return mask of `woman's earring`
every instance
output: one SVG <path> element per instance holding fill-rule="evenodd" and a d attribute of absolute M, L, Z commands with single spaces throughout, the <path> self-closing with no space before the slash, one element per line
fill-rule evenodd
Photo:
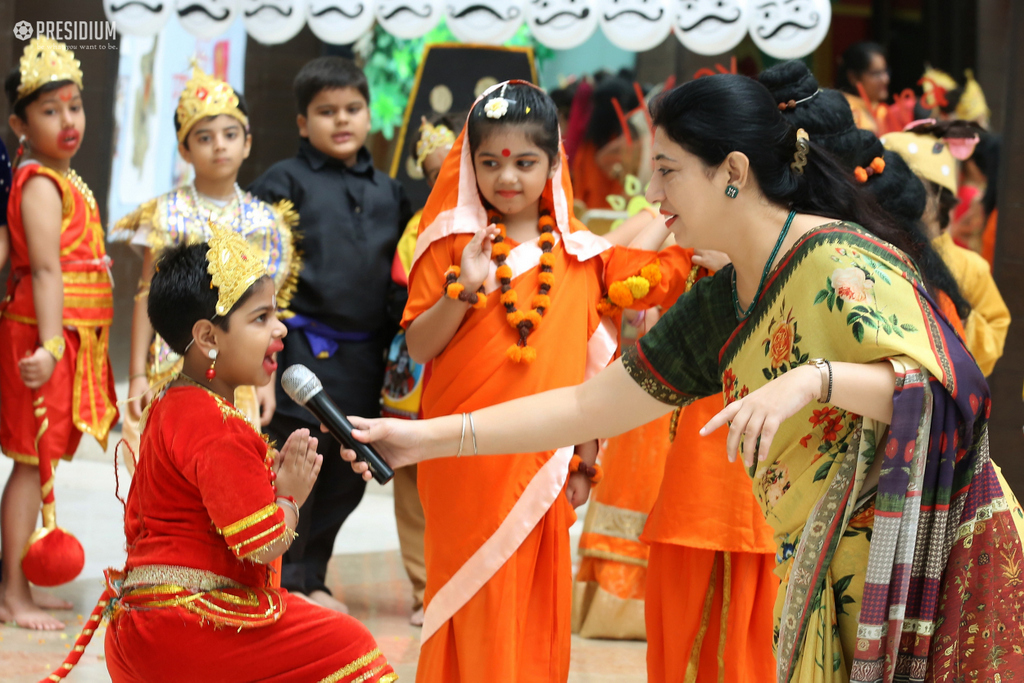
<path fill-rule="evenodd" d="M 209 349 L 208 355 L 211 360 L 211 365 L 207 370 L 205 374 L 207 379 L 212 381 L 216 377 L 216 373 L 215 366 L 218 353 L 216 349 Z"/>
<path fill-rule="evenodd" d="M 725 193 L 729 198 L 733 199 L 737 197 L 739 192 L 739 188 L 735 185 L 729 184 L 726 189 Z"/>

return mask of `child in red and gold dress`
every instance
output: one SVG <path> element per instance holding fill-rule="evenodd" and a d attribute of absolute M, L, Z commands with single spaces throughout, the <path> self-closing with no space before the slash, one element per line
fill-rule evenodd
<path fill-rule="evenodd" d="M 141 455 L 127 501 L 125 527 L 128 555 L 124 572 L 109 571 L 107 589 L 88 627 L 105 615 L 110 621 L 105 645 L 108 670 L 113 681 L 283 681 L 390 682 L 397 678 L 366 628 L 353 618 L 319 606 L 271 585 L 268 564 L 285 552 L 295 535 L 299 511 L 319 473 L 322 460 L 307 429 L 294 431 L 278 454 L 230 401 L 237 386 L 262 386 L 271 381 L 286 328 L 277 318 L 274 282 L 267 274 L 265 263 L 237 232 L 211 225 L 212 237 L 207 244 L 180 245 L 166 250 L 156 265 L 147 311 L 157 333 L 184 359 L 182 370 L 142 413 Z M 84 645 L 90 634 L 84 631 L 79 644 Z"/>
<path fill-rule="evenodd" d="M 81 95 L 82 73 L 78 62 L 64 45 L 43 36 L 27 44 L 18 70 L 8 77 L 4 85 L 14 113 L 8 121 L 21 141 L 18 157 L 24 156 L 14 173 L 8 210 L 11 268 L 6 298 L 0 305 L 0 449 L 16 462 L 4 491 L 2 512 L 3 582 L 0 592 L 0 621 L 13 621 L 25 628 L 54 631 L 65 626 L 42 609 L 71 608 L 71 604 L 32 594 L 29 584 L 54 585 L 72 580 L 85 564 L 81 545 L 67 532 L 56 526 L 53 468 L 60 459 L 71 459 L 85 431 L 105 446 L 109 430 L 118 415 L 108 353 L 109 329 L 113 314 L 111 282 L 102 226 L 93 194 L 69 165 L 80 145 L 85 126 Z M 33 534 L 41 502 L 44 528 Z"/>

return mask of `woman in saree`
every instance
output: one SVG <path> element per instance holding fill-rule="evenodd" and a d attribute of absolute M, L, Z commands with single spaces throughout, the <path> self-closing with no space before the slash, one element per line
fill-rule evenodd
<path fill-rule="evenodd" d="M 1022 513 L 988 453 L 989 392 L 980 371 L 924 288 L 913 260 L 901 249 L 914 248 L 818 144 L 788 124 L 765 87 L 741 76 L 717 75 L 682 85 L 654 103 L 654 174 L 647 197 L 660 203 L 680 247 L 725 250 L 733 264 L 697 282 L 630 352 L 585 383 L 474 411 L 469 421 L 475 454 L 531 451 L 611 436 L 649 421 L 694 399 L 724 391 L 728 405 L 701 430 L 704 435 L 728 424 L 727 452 L 747 463 L 756 497 L 776 540 L 781 583 L 775 609 L 777 681 L 808 683 L 909 680 L 999 680 L 1024 669 Z M 353 419 L 357 439 L 373 444 L 396 467 L 457 452 L 463 416 L 416 422 Z"/>

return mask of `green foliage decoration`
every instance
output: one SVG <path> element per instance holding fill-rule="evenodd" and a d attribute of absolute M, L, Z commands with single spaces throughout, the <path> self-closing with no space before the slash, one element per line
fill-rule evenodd
<path fill-rule="evenodd" d="M 426 46 L 432 44 L 458 41 L 443 20 L 422 38 L 408 40 L 396 38 L 376 24 L 371 32 L 372 40 L 360 41 L 355 47 L 368 81 L 371 97 L 371 133 L 381 132 L 387 140 L 392 139 L 396 130 L 400 128 L 420 60 Z M 506 44 L 510 46 L 529 46 L 533 48 L 538 73 L 543 63 L 554 55 L 554 51 L 538 43 L 524 24 Z"/>

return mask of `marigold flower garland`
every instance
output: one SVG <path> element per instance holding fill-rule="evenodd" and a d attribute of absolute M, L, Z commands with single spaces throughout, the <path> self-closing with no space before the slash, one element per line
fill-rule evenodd
<path fill-rule="evenodd" d="M 505 263 L 512 247 L 506 242 L 506 229 L 499 216 L 491 216 L 500 232 L 495 238 L 492 247 L 492 257 L 497 265 L 496 276 L 500 284 L 501 294 L 500 299 L 505 308 L 508 324 L 520 334 L 517 342 L 509 347 L 506 352 L 509 359 L 515 362 L 530 363 L 536 359 L 536 349 L 527 343 L 529 335 L 539 327 L 544 311 L 551 306 L 550 292 L 554 282 L 553 268 L 556 257 L 551 253 L 555 242 L 553 231 L 556 223 L 548 211 L 543 211 L 538 222 L 540 233 L 539 244 L 543 253 L 540 255 L 539 293 L 533 296 L 531 303 L 531 310 L 524 312 L 517 309 L 518 295 L 511 287 L 512 269 Z"/>
<path fill-rule="evenodd" d="M 464 285 L 456 282 L 461 272 L 460 267 L 453 265 L 446 271 L 445 276 L 444 294 L 449 298 L 454 300 L 458 300 L 469 303 L 475 308 L 484 308 L 486 305 L 486 293 L 484 287 L 480 286 L 476 293 L 466 293 Z"/>
<path fill-rule="evenodd" d="M 658 286 L 662 279 L 660 261 L 656 260 L 640 269 L 640 275 L 632 276 L 624 280 L 612 282 L 608 289 L 608 295 L 598 303 L 598 311 L 604 315 L 614 314 L 632 305 L 636 301 L 645 297 L 651 289 Z"/>

